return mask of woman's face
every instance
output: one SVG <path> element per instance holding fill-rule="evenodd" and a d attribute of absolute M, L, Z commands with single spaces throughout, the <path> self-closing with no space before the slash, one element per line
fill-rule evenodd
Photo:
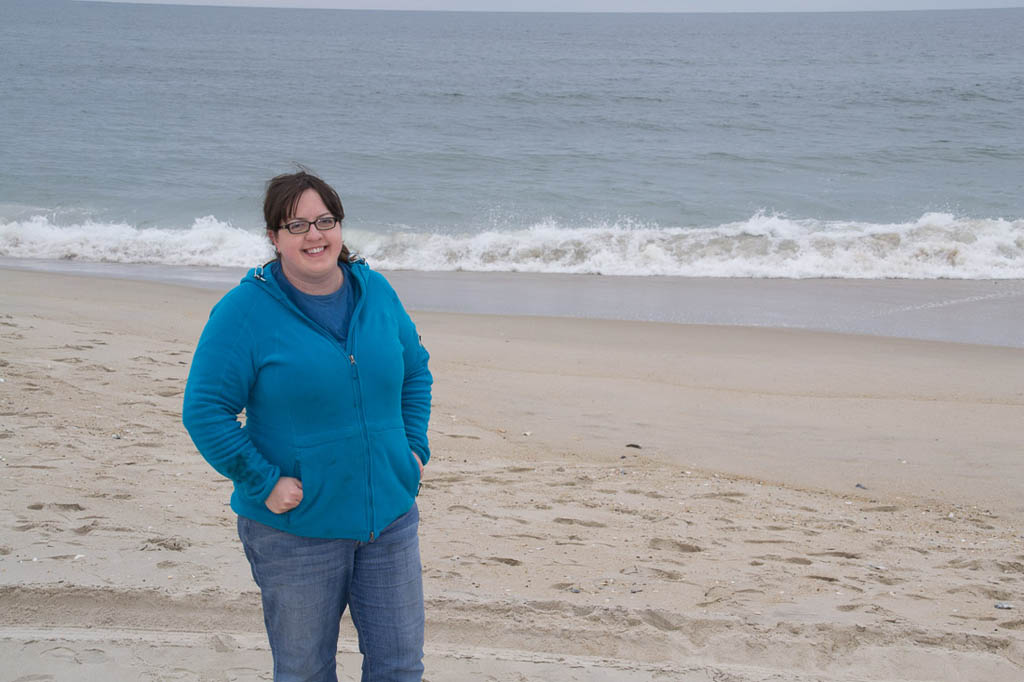
<path fill-rule="evenodd" d="M 337 264 L 342 248 L 341 223 L 323 232 L 312 225 L 306 233 L 293 234 L 284 228 L 267 233 L 280 254 L 280 262 L 285 275 L 291 283 L 301 290 L 311 289 L 320 290 L 333 286 L 337 288 L 341 272 Z M 286 222 L 297 220 L 314 221 L 319 218 L 332 215 L 317 192 L 308 188 L 299 198 L 294 213 Z M 311 290 L 306 293 L 317 293 Z"/>

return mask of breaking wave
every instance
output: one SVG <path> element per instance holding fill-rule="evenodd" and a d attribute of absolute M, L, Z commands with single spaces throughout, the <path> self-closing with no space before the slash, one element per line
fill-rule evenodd
<path fill-rule="evenodd" d="M 629 222 L 568 226 L 550 219 L 524 228 L 460 233 L 430 232 L 404 226 L 372 231 L 345 226 L 345 240 L 378 269 L 401 269 L 425 271 L 509 271 L 543 273 L 588 273 L 624 276 L 674 275 L 695 277 L 989 279 L 1024 279 L 1024 219 L 976 219 L 931 212 L 912 222 L 890 224 L 802 219 L 760 213 L 744 221 L 709 227 L 667 227 Z M 242 229 L 208 215 L 197 219 L 186 229 L 140 228 L 121 223 L 54 224 L 44 215 L 0 223 L 0 256 L 10 257 L 176 265 L 245 266 L 261 263 L 272 255 L 263 233 Z"/>

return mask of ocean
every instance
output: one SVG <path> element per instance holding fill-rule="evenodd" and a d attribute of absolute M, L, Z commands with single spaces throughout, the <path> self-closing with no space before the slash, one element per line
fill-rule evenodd
<path fill-rule="evenodd" d="M 141 5 L 55 0 L 14 0 L 3 3 L 0 25 L 0 150 L 0 257 L 26 259 L 229 267 L 250 266 L 268 257 L 259 206 L 265 180 L 303 164 L 333 183 L 345 201 L 345 240 L 376 268 L 393 270 L 505 272 L 735 278 L 1024 279 L 1024 9 L 822 14 L 573 14 L 355 11 Z"/>

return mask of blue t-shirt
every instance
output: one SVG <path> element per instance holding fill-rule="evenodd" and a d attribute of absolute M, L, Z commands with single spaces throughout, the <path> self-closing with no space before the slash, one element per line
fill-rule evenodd
<path fill-rule="evenodd" d="M 283 272 L 279 262 L 273 262 L 269 268 L 280 287 L 294 304 L 306 315 L 336 338 L 343 346 L 346 342 L 349 323 L 355 304 L 353 281 L 348 264 L 338 262 L 343 272 L 343 282 L 341 287 L 333 293 L 324 295 L 313 295 L 302 292 L 291 284 Z"/>

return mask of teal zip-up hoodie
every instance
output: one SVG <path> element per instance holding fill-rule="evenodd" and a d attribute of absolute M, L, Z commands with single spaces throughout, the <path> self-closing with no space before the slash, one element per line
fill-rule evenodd
<path fill-rule="evenodd" d="M 428 359 L 413 323 L 387 280 L 360 261 L 350 264 L 356 298 L 345 346 L 305 315 L 291 301 L 264 267 L 254 268 L 214 306 L 195 351 L 184 398 L 182 420 L 199 452 L 217 471 L 234 482 L 231 508 L 240 515 L 299 536 L 372 540 L 381 530 L 411 508 L 419 487 L 419 470 L 413 451 L 426 463 L 430 455 L 427 437 L 432 382 Z M 297 507 L 283 514 L 272 513 L 263 503 L 282 474 L 302 480 L 303 499 Z M 244 426 L 237 418 L 245 408 Z"/>

